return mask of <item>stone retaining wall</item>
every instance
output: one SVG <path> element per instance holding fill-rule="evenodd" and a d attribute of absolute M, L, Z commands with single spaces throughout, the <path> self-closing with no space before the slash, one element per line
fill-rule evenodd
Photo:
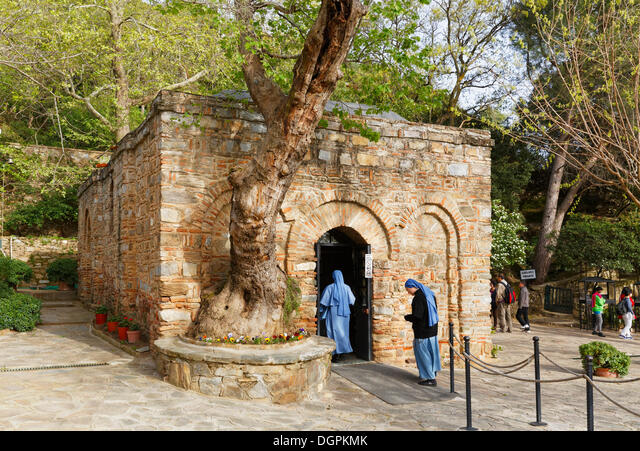
<path fill-rule="evenodd" d="M 46 274 L 46 269 L 53 260 L 60 258 L 77 258 L 78 243 L 76 239 L 70 238 L 63 239 L 43 237 L 2 237 L 2 248 L 7 256 L 11 255 L 14 258 L 26 262 L 33 269 L 34 275 L 33 280 L 22 285 L 29 286 L 44 286 L 49 284 Z"/>

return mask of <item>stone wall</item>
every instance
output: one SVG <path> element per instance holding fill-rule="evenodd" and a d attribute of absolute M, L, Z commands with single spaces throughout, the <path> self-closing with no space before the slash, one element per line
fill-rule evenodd
<path fill-rule="evenodd" d="M 473 353 L 484 354 L 490 352 L 489 298 L 490 216 L 490 134 L 486 132 L 366 117 L 367 124 L 382 135 L 378 142 L 372 142 L 354 132 L 345 132 L 335 117 L 327 116 L 328 126 L 319 130 L 284 201 L 277 227 L 278 260 L 287 273 L 299 281 L 304 300 L 296 315 L 297 325 L 313 330 L 317 292 L 315 244 L 325 232 L 341 226 L 371 246 L 374 261 L 373 284 L 373 351 L 375 360 L 402 363 L 413 357 L 411 326 L 402 318 L 411 308 L 403 283 L 409 277 L 421 280 L 434 289 L 439 303 L 441 349 L 446 355 L 447 323 L 453 320 L 456 334 L 472 336 Z M 262 117 L 243 104 L 173 92 L 162 92 L 155 100 L 149 118 L 120 143 L 108 167 L 97 172 L 80 190 L 80 223 L 79 240 L 81 276 L 80 296 L 89 304 L 115 298 L 118 308 L 136 314 L 146 325 L 152 338 L 183 333 L 197 314 L 202 289 L 223 283 L 228 269 L 228 229 L 231 188 L 227 180 L 230 171 L 246 163 L 259 144 L 266 130 Z"/>
<path fill-rule="evenodd" d="M 63 239 L 43 237 L 2 237 L 2 248 L 7 256 L 26 262 L 33 269 L 34 275 L 32 280 L 24 285 L 33 286 L 39 285 L 44 286 L 49 284 L 46 274 L 46 270 L 49 264 L 54 260 L 58 258 L 77 258 L 77 251 L 78 247 L 76 239 L 68 238 Z"/>

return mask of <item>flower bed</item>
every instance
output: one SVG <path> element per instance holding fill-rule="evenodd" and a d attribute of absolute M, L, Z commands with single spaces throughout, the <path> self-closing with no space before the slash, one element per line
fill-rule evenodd
<path fill-rule="evenodd" d="M 272 345 L 283 344 L 301 341 L 309 336 L 309 334 L 306 330 L 301 328 L 292 333 L 285 333 L 277 335 L 268 336 L 264 333 L 259 336 L 250 337 L 246 336 L 235 336 L 232 332 L 221 338 L 208 337 L 204 335 L 194 340 L 203 344 L 235 344 L 258 345 Z"/>

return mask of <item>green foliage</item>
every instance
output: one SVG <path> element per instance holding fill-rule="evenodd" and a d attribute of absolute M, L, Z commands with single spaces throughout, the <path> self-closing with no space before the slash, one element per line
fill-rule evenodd
<path fill-rule="evenodd" d="M 284 303 L 283 310 L 283 320 L 286 326 L 290 323 L 291 315 L 300 305 L 301 297 L 301 290 L 298 283 L 294 278 L 288 277 Z"/>
<path fill-rule="evenodd" d="M 534 169 L 538 168 L 542 162 L 538 154 L 531 148 L 517 141 L 508 133 L 503 133 L 499 130 L 493 130 L 492 134 L 496 144 L 491 150 L 491 198 L 500 201 L 503 206 L 509 210 L 518 210 L 521 204 L 522 198 L 529 183 Z"/>
<path fill-rule="evenodd" d="M 48 279 L 53 282 L 63 281 L 72 286 L 77 283 L 78 279 L 77 264 L 77 260 L 69 258 L 60 258 L 55 260 L 48 266 L 46 271 Z"/>
<path fill-rule="evenodd" d="M 101 306 L 97 307 L 96 312 L 98 314 L 107 314 L 109 311 L 107 307 L 103 305 L 99 305 Z"/>
<path fill-rule="evenodd" d="M 613 372 L 617 372 L 619 376 L 624 376 L 628 374 L 629 368 L 631 361 L 628 355 L 618 350 L 610 344 L 597 341 L 585 344 L 579 346 L 579 351 L 582 358 L 582 365 L 586 372 L 587 368 L 587 356 L 590 355 L 593 357 L 593 369 L 602 368 L 606 368 Z"/>
<path fill-rule="evenodd" d="M 13 160 L 11 165 L 4 163 L 0 167 L 5 179 L 5 201 L 9 214 L 5 213 L 5 229 L 14 235 L 42 235 L 54 232 L 67 236 L 75 234 L 77 227 L 77 187 L 90 175 L 92 168 L 88 166 L 79 167 L 62 154 L 58 156 L 32 152 L 22 147 L 0 145 L 0 152 Z"/>
<path fill-rule="evenodd" d="M 78 204 L 77 197 L 74 190 L 70 189 L 69 192 L 48 194 L 44 194 L 41 199 L 33 203 L 23 203 L 18 205 L 12 212 L 8 214 L 5 223 L 5 229 L 9 232 L 20 236 L 31 235 L 42 235 L 47 233 L 52 230 L 68 230 L 70 224 L 77 224 L 78 216 Z M 72 228 L 76 230 L 77 226 Z"/>
<path fill-rule="evenodd" d="M 6 286 L 14 288 L 18 286 L 22 282 L 29 282 L 33 276 L 33 272 L 30 266 L 24 262 L 16 259 L 12 259 L 8 257 L 0 256 L 0 286 Z"/>
<path fill-rule="evenodd" d="M 0 295 L 0 329 L 12 329 L 21 332 L 32 330 L 40 320 L 41 301 L 29 295 L 14 292 L 8 295 Z"/>
<path fill-rule="evenodd" d="M 529 251 L 530 246 L 526 241 L 519 237 L 519 234 L 527 230 L 522 216 L 519 212 L 507 210 L 497 199 L 492 202 L 492 234 L 491 269 L 495 272 L 499 272 L 514 265 L 524 266 L 526 263 L 526 257 Z"/>
<path fill-rule="evenodd" d="M 612 271 L 616 270 L 624 272 L 640 271 L 640 215 L 632 213 L 618 220 L 602 218 L 581 214 L 572 214 L 564 225 L 560 233 L 557 244 L 554 248 L 554 263 L 557 268 L 570 271 L 577 271 L 596 270 L 599 274 L 603 271 Z"/>
<path fill-rule="evenodd" d="M 500 346 L 495 344 L 492 346 L 491 353 L 492 358 L 497 358 L 498 352 L 503 350 L 504 349 Z"/>

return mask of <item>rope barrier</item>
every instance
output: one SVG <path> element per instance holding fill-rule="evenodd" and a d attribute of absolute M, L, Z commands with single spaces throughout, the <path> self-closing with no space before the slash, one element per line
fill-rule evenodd
<path fill-rule="evenodd" d="M 526 379 L 508 375 L 508 374 L 497 371 L 483 365 L 484 364 L 473 362 L 480 366 L 481 366 L 491 373 L 486 373 L 486 372 L 474 367 L 478 371 L 482 372 L 486 374 L 500 375 L 511 379 L 520 381 L 524 382 L 539 383 L 548 383 L 563 382 L 580 379 L 582 375 L 570 378 L 562 379 L 548 380 Z M 459 357 L 463 359 L 467 358 L 471 361 L 473 358 L 465 353 L 462 355 L 458 353 L 455 349 L 453 349 L 454 353 Z"/>
<path fill-rule="evenodd" d="M 567 368 L 559 364 L 542 352 L 540 352 L 536 342 L 535 352 L 526 359 L 511 365 L 494 365 L 483 361 L 478 357 L 468 351 L 468 343 L 465 347 L 465 351 L 461 354 L 456 350 L 451 339 L 449 343 L 451 350 L 455 355 L 469 363 L 467 370 L 471 367 L 483 374 L 496 375 L 523 382 L 539 384 L 544 383 L 558 383 L 572 381 L 580 379 L 585 379 L 588 383 L 587 388 L 591 387 L 597 391 L 606 399 L 617 407 L 637 417 L 640 417 L 640 413 L 634 411 L 617 402 L 607 395 L 596 385 L 594 380 L 589 376 L 593 370 L 590 362 L 589 365 L 589 374 L 578 373 Z M 536 374 L 536 379 L 523 378 L 509 375 L 527 367 L 536 356 L 536 352 L 541 355 L 550 363 L 562 371 L 574 375 L 571 377 L 545 380 L 539 379 L 539 374 Z M 640 381 L 640 377 L 636 378 L 623 380 L 606 380 L 598 379 L 598 382 L 607 383 L 615 383 L 620 384 Z M 592 394 L 590 402 L 589 393 L 587 396 L 588 407 L 588 416 L 593 416 L 592 405 Z M 450 334 L 460 345 L 464 345 L 457 336 Z M 543 425 L 547 423 L 539 423 L 540 414 L 538 409 L 538 422 L 530 424 L 537 425 Z M 588 429 L 593 431 L 593 421 L 588 421 Z M 509 369 L 514 368 L 510 371 L 498 371 L 492 368 Z M 539 361 L 536 359 L 536 372 L 539 373 Z M 470 417 L 470 411 L 466 414 Z M 538 384 L 536 389 L 539 390 Z M 470 425 L 469 419 L 467 424 Z M 536 336 L 533 340 L 537 340 Z M 464 339 L 468 341 L 468 337 Z"/>
<path fill-rule="evenodd" d="M 584 377 L 591 386 L 597 391 L 606 399 L 613 404 L 619 408 L 635 416 L 640 417 L 640 413 L 638 413 L 632 410 L 625 407 L 612 399 L 608 396 L 599 388 L 597 386 L 594 381 L 590 380 L 586 375 Z"/>
<path fill-rule="evenodd" d="M 502 369 L 512 368 L 520 365 L 526 362 L 530 362 L 534 357 L 533 353 L 531 356 L 524 360 L 520 362 L 514 364 L 501 366 L 502 365 L 489 364 L 491 363 L 484 362 L 486 365 L 497 368 L 504 368 Z M 458 338 L 458 337 L 454 335 L 454 337 L 458 342 L 462 347 L 463 345 Z M 472 356 L 475 358 L 479 360 L 480 359 L 476 356 Z"/>

